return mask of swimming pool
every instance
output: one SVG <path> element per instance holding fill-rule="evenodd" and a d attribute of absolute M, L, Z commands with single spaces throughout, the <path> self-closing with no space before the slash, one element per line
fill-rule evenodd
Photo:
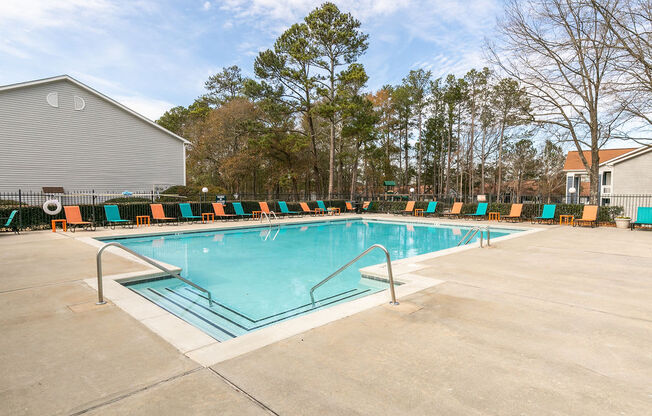
<path fill-rule="evenodd" d="M 310 303 L 310 289 L 335 270 L 373 244 L 382 244 L 390 251 L 392 261 L 454 247 L 469 228 L 458 226 L 438 226 L 431 224 L 358 219 L 317 222 L 289 224 L 271 228 L 256 226 L 244 228 L 202 232 L 179 233 L 142 237 L 103 239 L 104 242 L 118 242 L 145 256 L 180 267 L 182 276 L 210 291 L 215 302 L 210 306 L 204 294 L 177 279 L 167 278 L 124 284 L 129 288 L 207 333 L 219 341 L 224 341 L 293 317 L 372 294 L 387 288 L 386 282 L 361 277 L 359 268 L 384 262 L 384 255 L 381 251 L 373 252 L 315 291 L 315 307 Z M 516 230 L 491 229 L 492 238 L 510 234 Z"/>

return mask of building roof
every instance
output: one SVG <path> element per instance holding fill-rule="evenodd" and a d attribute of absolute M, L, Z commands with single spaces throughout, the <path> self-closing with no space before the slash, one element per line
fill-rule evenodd
<path fill-rule="evenodd" d="M 64 80 L 70 82 L 83 89 L 103 99 L 127 112 L 162 131 L 179 140 L 186 144 L 190 144 L 189 141 L 157 124 L 153 121 L 129 108 L 92 88 L 69 76 L 64 74 L 59 76 L 24 82 L 0 86 L 0 93 L 4 91 L 37 85 L 50 83 Z"/>
<path fill-rule="evenodd" d="M 599 156 L 600 164 L 604 163 L 633 151 L 641 149 L 639 148 L 620 148 L 618 149 L 604 149 L 599 151 Z M 566 171 L 585 170 L 584 164 L 582 162 L 577 151 L 569 151 L 567 155 L 563 170 Z M 583 153 L 590 166 L 591 162 L 591 152 L 586 149 Z"/>

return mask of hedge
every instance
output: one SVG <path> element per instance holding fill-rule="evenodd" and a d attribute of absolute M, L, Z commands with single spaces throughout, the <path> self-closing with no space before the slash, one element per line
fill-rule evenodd
<path fill-rule="evenodd" d="M 369 212 L 386 212 L 395 213 L 405 210 L 406 202 L 386 201 L 373 201 Z M 576 219 L 581 217 L 583 211 L 584 205 L 578 204 L 556 204 L 555 219 L 559 219 L 559 215 L 574 215 Z M 620 215 L 624 212 L 623 207 L 617 206 L 600 206 L 598 212 L 598 222 L 613 222 L 614 217 Z M 544 204 L 538 203 L 536 204 L 523 204 L 522 215 L 523 219 L 530 219 L 541 215 Z M 500 212 L 501 216 L 509 215 L 512 203 L 490 203 L 487 212 Z M 475 213 L 478 205 L 477 203 L 465 203 L 462 208 L 462 214 L 470 214 Z M 436 214 L 440 214 L 446 210 L 450 209 L 452 205 L 446 205 L 440 202 L 436 208 Z M 415 209 L 426 209 L 429 201 L 417 201 L 415 204 Z"/>
<path fill-rule="evenodd" d="M 54 216 L 47 215 L 40 206 L 22 206 L 22 229 L 49 229 L 52 219 L 66 219 L 63 210 L 58 214 Z M 133 202 L 117 204 L 122 218 L 134 221 L 138 215 L 151 215 L 150 202 Z M 95 218 L 97 225 L 102 225 L 105 219 L 103 205 L 79 205 L 83 220 Z M 194 215 L 200 215 L 205 212 L 213 212 L 211 202 L 190 202 Z M 177 218 L 181 216 L 178 203 L 162 203 L 166 216 Z M 255 210 L 261 210 L 257 201 L 240 201 L 245 212 L 249 213 Z M 336 207 L 345 212 L 345 200 L 334 200 L 330 201 L 324 200 L 326 207 Z M 0 207 L 0 217 L 8 217 L 13 209 L 18 209 L 17 206 L 9 208 Z M 298 202 L 286 202 L 290 211 L 302 211 Z M 267 201 L 270 210 L 280 213 L 280 209 L 277 201 Z M 226 213 L 234 214 L 232 203 L 228 203 L 225 209 Z M 307 204 L 313 209 L 317 207 L 317 202 L 311 201 Z M 18 223 L 18 215 L 13 219 Z"/>

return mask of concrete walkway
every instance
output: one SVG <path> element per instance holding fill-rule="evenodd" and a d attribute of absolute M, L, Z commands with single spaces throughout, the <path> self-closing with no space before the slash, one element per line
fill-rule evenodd
<path fill-rule="evenodd" d="M 417 273 L 448 282 L 401 300 L 404 308 L 377 307 L 304 333 L 209 368 L 200 367 L 116 306 L 94 307 L 96 292 L 81 281 L 94 275 L 94 248 L 58 233 L 40 232 L 18 236 L 0 235 L 0 410 L 0 414 L 267 414 L 300 415 L 308 414 L 377 415 L 387 414 L 508 415 L 527 414 L 652 415 L 652 232 L 632 232 L 608 228 L 586 229 L 553 226 L 542 232 L 498 243 L 489 249 L 474 249 L 431 260 Z M 105 260 L 106 273 L 137 271 L 144 266 L 108 254 Z"/>

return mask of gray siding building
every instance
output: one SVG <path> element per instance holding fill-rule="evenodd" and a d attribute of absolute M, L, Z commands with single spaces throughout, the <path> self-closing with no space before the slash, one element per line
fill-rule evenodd
<path fill-rule="evenodd" d="M 149 191 L 175 185 L 185 185 L 185 146 L 187 141 L 104 95 L 68 76 L 67 75 L 0 87 L 0 181 L 0 192 L 39 191 L 44 187 L 63 187 L 65 191 Z"/>

